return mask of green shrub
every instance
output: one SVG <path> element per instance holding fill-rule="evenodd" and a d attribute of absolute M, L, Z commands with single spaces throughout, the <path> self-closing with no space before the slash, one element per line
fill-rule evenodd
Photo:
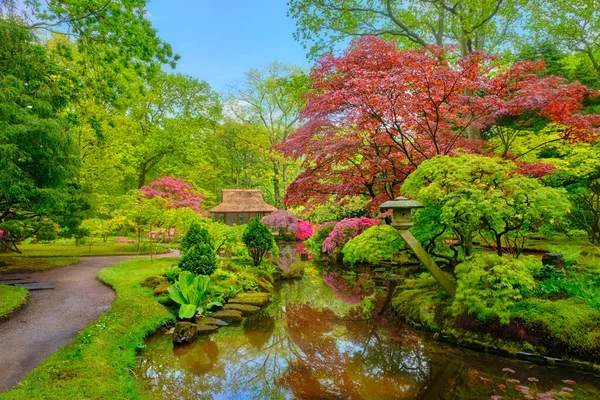
<path fill-rule="evenodd" d="M 344 256 L 343 261 L 353 265 L 359 262 L 364 263 L 377 264 L 383 260 L 391 260 L 394 254 L 404 247 L 404 243 L 396 229 L 389 225 L 376 225 L 369 228 L 345 244 L 342 251 Z"/>
<path fill-rule="evenodd" d="M 189 229 L 180 242 L 180 246 L 183 252 L 184 253 L 188 252 L 192 247 L 203 244 L 208 245 L 214 249 L 214 244 L 212 238 L 209 233 L 207 229 L 203 228 L 198 224 L 194 222 Z"/>
<path fill-rule="evenodd" d="M 168 267 L 163 271 L 163 274 L 166 278 L 169 283 L 174 283 L 182 270 L 178 265 L 172 265 Z"/>
<path fill-rule="evenodd" d="M 310 238 L 305 242 L 306 247 L 309 252 L 315 257 L 319 258 L 323 252 L 322 249 L 323 243 L 325 240 L 333 230 L 335 226 L 335 223 L 328 223 L 328 224 L 321 226 L 317 232 Z"/>
<path fill-rule="evenodd" d="M 555 297 L 564 294 L 565 296 L 574 297 L 582 300 L 595 309 L 600 310 L 600 292 L 597 281 L 593 277 L 579 276 L 568 278 L 560 277 L 552 277 L 541 282 L 537 286 L 534 292 L 537 296 L 544 297 Z"/>
<path fill-rule="evenodd" d="M 215 250 L 208 244 L 203 243 L 194 246 L 184 253 L 178 264 L 182 271 L 188 271 L 196 275 L 210 275 L 217 269 L 217 260 Z"/>
<path fill-rule="evenodd" d="M 242 236 L 242 240 L 246 246 L 255 266 L 260 265 L 265 254 L 269 251 L 276 248 L 276 244 L 273 236 L 268 227 L 257 218 L 259 217 L 254 217 L 249 222 Z"/>
<path fill-rule="evenodd" d="M 184 319 L 192 318 L 197 312 L 202 313 L 213 306 L 222 306 L 221 302 L 214 302 L 208 303 L 208 286 L 210 282 L 210 276 L 202 275 L 195 276 L 191 273 L 187 271 L 182 271 L 179 276 L 178 280 L 168 288 L 170 298 L 176 303 L 180 305 L 179 314 L 179 318 Z"/>
<path fill-rule="evenodd" d="M 519 301 L 523 299 L 523 294 L 531 290 L 536 286 L 531 273 L 523 261 L 516 259 L 489 254 L 474 256 L 467 261 L 458 265 L 455 270 L 457 278 L 457 289 L 452 308 L 455 315 L 466 313 L 476 315 L 481 321 L 497 320 L 506 325 L 510 319 L 509 308 Z"/>
<path fill-rule="evenodd" d="M 56 227 L 51 224 L 44 224 L 38 231 L 35 236 L 38 241 L 44 243 L 48 243 L 56 241 L 58 238 L 58 233 Z"/>

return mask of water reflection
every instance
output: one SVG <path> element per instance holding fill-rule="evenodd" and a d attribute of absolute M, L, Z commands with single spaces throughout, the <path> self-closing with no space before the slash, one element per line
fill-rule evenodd
<path fill-rule="evenodd" d="M 565 379 L 576 379 L 574 398 L 596 398 L 598 385 L 593 377 L 577 376 L 569 372 L 530 365 L 440 345 L 405 328 L 389 325 L 384 321 L 376 323 L 348 320 L 342 317 L 353 305 L 339 300 L 333 289 L 324 282 L 321 271 L 311 268 L 303 280 L 284 284 L 267 309 L 237 326 L 224 328 L 212 336 L 203 338 L 188 346 L 173 347 L 169 335 L 158 334 L 149 339 L 147 348 L 142 352 L 136 373 L 148 397 L 168 399 L 288 399 L 452 399 L 456 398 L 483 399 L 498 395 L 508 398 L 523 398 L 524 394 L 506 383 L 507 378 L 518 380 L 525 385 L 532 383 L 526 378 L 537 376 L 539 381 L 533 391 L 560 391 Z M 506 366 L 515 369 L 513 374 L 501 370 Z"/>

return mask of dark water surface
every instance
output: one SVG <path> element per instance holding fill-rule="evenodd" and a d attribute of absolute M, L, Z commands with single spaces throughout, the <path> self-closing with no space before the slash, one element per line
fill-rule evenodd
<path fill-rule="evenodd" d="M 333 287 L 336 281 L 316 267 L 309 269 L 303 280 L 283 284 L 278 292 L 274 294 L 271 305 L 258 315 L 244 321 L 241 325 L 222 328 L 216 334 L 198 339 L 194 344 L 174 347 L 169 334 L 159 333 L 149 338 L 146 347 L 141 353 L 135 373 L 147 397 L 159 399 L 459 399 L 563 399 L 600 399 L 600 378 L 563 369 L 555 369 L 479 353 L 438 343 L 428 335 L 382 321 L 375 323 L 348 320 L 342 317 L 357 303 L 356 293 L 342 287 Z"/>

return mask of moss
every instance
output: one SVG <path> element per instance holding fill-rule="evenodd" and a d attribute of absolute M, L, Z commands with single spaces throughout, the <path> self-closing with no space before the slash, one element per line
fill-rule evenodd
<path fill-rule="evenodd" d="M 147 278 L 146 278 L 142 284 L 142 287 L 153 289 L 157 287 L 162 284 L 167 283 L 167 281 L 165 277 L 161 276 L 151 276 Z"/>
<path fill-rule="evenodd" d="M 7 318 L 15 311 L 26 303 L 28 296 L 28 290 L 22 287 L 11 286 L 7 285 L 0 285 L 0 321 L 1 321 Z"/>
<path fill-rule="evenodd" d="M 396 314 L 412 325 L 430 330 L 437 330 L 441 328 L 441 314 L 444 307 L 450 305 L 444 294 L 440 292 L 438 283 L 431 277 L 424 279 L 407 279 L 402 284 L 397 287 L 393 298 L 391 302 L 392 307 Z"/>
<path fill-rule="evenodd" d="M 573 298 L 554 301 L 534 298 L 526 300 L 516 304 L 511 308 L 513 319 L 522 323 L 529 333 L 537 337 L 550 352 L 558 356 L 570 354 L 582 359 L 589 360 L 597 359 L 600 355 L 600 312 L 587 305 L 585 301 Z"/>

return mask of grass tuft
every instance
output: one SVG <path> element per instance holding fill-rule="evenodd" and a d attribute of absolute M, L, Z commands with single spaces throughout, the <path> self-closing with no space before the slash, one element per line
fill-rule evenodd
<path fill-rule="evenodd" d="M 28 290 L 22 287 L 11 286 L 7 285 L 0 285 L 0 321 L 5 319 L 17 309 L 25 304 L 27 300 L 28 296 Z"/>

